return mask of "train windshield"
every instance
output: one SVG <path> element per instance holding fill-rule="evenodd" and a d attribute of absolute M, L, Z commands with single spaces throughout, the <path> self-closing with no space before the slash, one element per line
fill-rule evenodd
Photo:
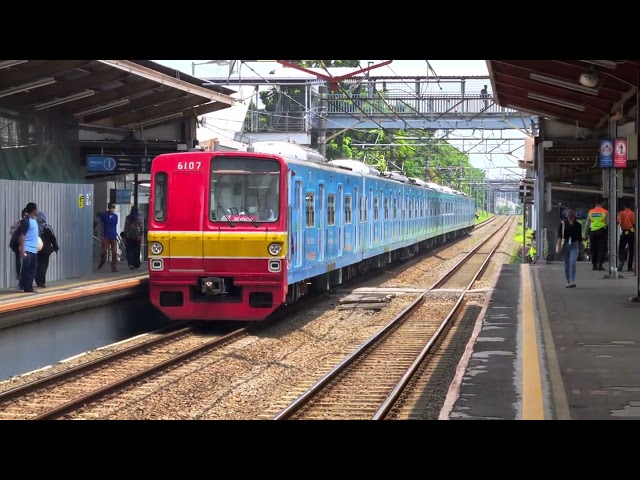
<path fill-rule="evenodd" d="M 276 222 L 279 217 L 280 193 L 280 164 L 274 160 L 254 158 L 230 157 L 213 157 L 211 164 L 210 212 L 210 221 L 249 222 Z"/>

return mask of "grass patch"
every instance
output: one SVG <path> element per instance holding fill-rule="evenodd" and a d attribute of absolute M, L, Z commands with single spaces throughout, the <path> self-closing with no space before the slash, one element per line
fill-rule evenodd
<path fill-rule="evenodd" d="M 479 213 L 479 219 L 478 217 L 475 221 L 475 224 L 481 223 L 489 218 L 494 216 L 495 214 L 482 210 L 480 210 Z"/>
<path fill-rule="evenodd" d="M 526 244 L 529 245 L 530 244 L 533 231 L 532 229 L 528 229 L 524 233 L 523 224 L 523 217 L 520 217 L 514 236 L 514 241 L 518 244 L 510 259 L 510 263 L 522 263 L 522 250 L 523 238 L 526 234 Z M 528 248 L 528 246 L 524 248 Z"/>

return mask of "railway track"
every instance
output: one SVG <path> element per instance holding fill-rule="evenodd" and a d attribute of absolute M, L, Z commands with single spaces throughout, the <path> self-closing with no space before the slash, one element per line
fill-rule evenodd
<path fill-rule="evenodd" d="M 156 332 L 161 335 L 99 358 L 22 385 L 0 393 L 0 419 L 29 419 L 42 420 L 62 418 L 72 412 L 80 410 L 87 405 L 144 380 L 156 374 L 248 335 L 285 315 L 291 315 L 308 307 L 315 300 L 311 297 L 303 300 L 276 314 L 270 321 L 238 328 L 223 334 L 202 333 L 192 324 L 178 324 Z M 476 225 L 476 229 L 494 222 L 497 217 L 493 217 Z M 433 254 L 451 245 L 444 245 L 424 253 Z M 365 278 L 352 282 L 357 283 Z"/>
<path fill-rule="evenodd" d="M 225 334 L 215 335 L 199 333 L 197 329 L 190 325 L 171 326 L 160 336 L 122 350 L 43 378 L 0 393 L 0 419 L 33 419 L 38 420 L 57 419 L 111 393 L 121 390 L 156 373 L 237 339 L 249 333 L 247 328 L 240 328 Z"/>
<path fill-rule="evenodd" d="M 513 224 L 514 219 L 510 218 L 500 225 L 494 234 L 475 247 L 445 275 L 422 293 L 387 325 L 369 339 L 275 416 L 274 420 L 297 419 L 385 419 L 398 403 L 409 385 L 424 366 L 427 359 L 453 322 L 464 303 L 465 297 L 482 274 Z M 453 292 L 453 298 L 440 295 L 435 293 L 445 291 Z"/>

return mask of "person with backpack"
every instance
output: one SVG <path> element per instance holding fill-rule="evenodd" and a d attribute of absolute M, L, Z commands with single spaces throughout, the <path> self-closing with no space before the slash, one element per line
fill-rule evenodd
<path fill-rule="evenodd" d="M 54 252 L 58 253 L 59 249 L 56 237 L 52 228 L 47 222 L 47 219 L 44 213 L 40 211 L 36 217 L 36 222 L 38 223 L 40 239 L 42 240 L 43 245 L 37 255 L 38 260 L 36 278 L 36 285 L 41 288 L 46 288 L 46 275 L 49 264 L 50 255 Z"/>
<path fill-rule="evenodd" d="M 18 230 L 20 225 L 27 217 L 26 209 L 23 209 L 21 213 L 21 219 L 16 222 L 11 226 L 9 230 L 10 240 L 9 245 L 10 249 L 14 252 L 15 257 L 16 275 L 17 275 L 16 279 L 18 282 L 18 290 L 19 288 L 19 284 L 22 262 L 19 249 L 19 235 Z"/>
<path fill-rule="evenodd" d="M 141 244 L 144 231 L 141 216 L 140 218 L 138 207 L 134 206 L 131 210 L 130 214 L 125 218 L 124 235 L 126 242 L 126 250 L 128 265 L 131 270 L 139 269 L 141 265 L 140 257 L 141 249 Z"/>
<path fill-rule="evenodd" d="M 19 252 L 22 262 L 18 290 L 27 293 L 36 293 L 33 288 L 33 284 L 37 271 L 37 254 L 42 243 L 39 237 L 39 230 L 35 218 L 37 214 L 37 205 L 34 203 L 28 203 L 25 209 L 27 217 L 22 220 L 17 230 L 19 238 Z"/>

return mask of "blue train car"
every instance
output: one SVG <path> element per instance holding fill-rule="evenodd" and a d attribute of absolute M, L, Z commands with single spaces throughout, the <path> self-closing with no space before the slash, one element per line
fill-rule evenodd
<path fill-rule="evenodd" d="M 410 256 L 422 249 L 469 231 L 474 225 L 475 202 L 460 192 L 393 173 L 381 173 L 363 163 L 352 160 L 340 160 L 323 163 L 285 157 L 289 168 L 289 247 L 287 257 L 288 303 L 292 303 L 310 287 L 322 291 L 374 268 L 378 268 L 397 259 Z"/>

